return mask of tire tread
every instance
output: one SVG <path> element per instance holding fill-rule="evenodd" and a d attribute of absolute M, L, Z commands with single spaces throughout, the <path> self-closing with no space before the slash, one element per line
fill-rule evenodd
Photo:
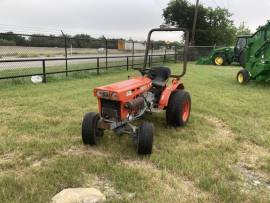
<path fill-rule="evenodd" d="M 166 118 L 167 124 L 172 126 L 179 127 L 185 126 L 189 119 L 189 117 L 186 122 L 183 120 L 182 115 L 184 103 L 188 98 L 190 105 L 190 109 L 191 111 L 191 99 L 189 93 L 184 90 L 175 90 L 171 95 L 169 101 L 168 106 L 166 110 Z M 190 111 L 189 113 L 190 116 Z"/>
<path fill-rule="evenodd" d="M 138 154 L 144 155 L 151 154 L 152 152 L 153 139 L 154 131 L 154 127 L 152 123 L 148 122 L 143 122 L 139 128 L 138 131 L 138 137 L 137 150 Z"/>

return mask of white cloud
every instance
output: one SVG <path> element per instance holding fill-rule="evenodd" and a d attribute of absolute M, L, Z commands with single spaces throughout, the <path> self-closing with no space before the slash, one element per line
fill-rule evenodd
<path fill-rule="evenodd" d="M 266 24 L 267 20 L 270 20 L 269 12 L 270 8 L 270 1 L 268 0 L 199 0 L 202 4 L 214 7 L 218 6 L 223 7 L 229 9 L 232 14 L 233 12 L 233 17 L 232 17 L 235 22 L 236 25 L 238 25 L 242 22 L 244 22 L 253 30 L 251 31 L 255 31 L 257 27 Z M 195 0 L 191 0 L 191 2 L 195 2 Z"/>
<path fill-rule="evenodd" d="M 74 33 L 87 33 L 96 36 L 104 35 L 110 37 L 119 37 L 139 39 L 144 40 L 149 29 L 159 26 L 163 22 L 162 15 L 162 9 L 165 8 L 169 0 L 0 0 L 1 11 L 0 16 L 0 31 L 5 31 L 9 29 L 26 32 L 33 31 L 37 32 L 38 30 L 50 32 L 58 32 L 62 29 L 67 32 Z M 260 0 L 259 2 L 254 0 L 200 0 L 204 5 L 211 6 L 219 5 L 228 8 L 234 14 L 233 18 L 237 24 L 244 21 L 251 27 L 254 32 L 259 25 L 263 25 L 269 17 L 270 0 Z M 163 39 L 167 37 L 175 39 L 180 37 L 174 33 L 173 36 L 166 35 Z M 15 25 L 23 27 L 4 26 L 6 25 Z M 195 3 L 195 0 L 190 0 L 190 2 Z"/>

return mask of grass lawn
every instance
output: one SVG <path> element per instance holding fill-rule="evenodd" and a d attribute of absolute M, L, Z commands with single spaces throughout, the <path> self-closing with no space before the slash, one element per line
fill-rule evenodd
<path fill-rule="evenodd" d="M 153 122 L 156 128 L 153 154 L 149 157 L 139 157 L 136 153 L 131 140 L 126 136 L 120 138 L 107 131 L 97 147 L 91 147 L 83 146 L 81 139 L 81 123 L 84 112 L 97 111 L 97 100 L 92 95 L 92 89 L 96 86 L 127 79 L 127 75 L 137 75 L 136 71 L 114 71 L 97 76 L 91 75 L 84 77 L 71 77 L 67 79 L 60 79 L 50 78 L 47 84 L 36 85 L 25 82 L 19 84 L 2 80 L 0 88 L 0 197 L 1 203 L 12 202 L 50 202 L 51 197 L 65 188 L 72 187 L 95 187 L 101 190 L 107 197 L 108 202 L 269 202 L 270 196 L 270 110 L 270 84 L 252 82 L 245 86 L 238 85 L 235 79 L 238 67 L 217 68 L 213 66 L 197 66 L 189 63 L 187 75 L 183 78 L 186 89 L 192 94 L 192 112 L 189 124 L 184 128 L 177 129 L 165 126 L 165 113 L 146 115 L 145 119 Z M 178 65 L 171 64 L 174 73 L 178 70 Z"/>

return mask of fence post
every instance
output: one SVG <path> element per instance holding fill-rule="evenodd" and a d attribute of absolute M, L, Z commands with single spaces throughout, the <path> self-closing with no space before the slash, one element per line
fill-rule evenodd
<path fill-rule="evenodd" d="M 174 49 L 175 53 L 175 63 L 177 63 L 177 46 L 175 44 L 175 51 Z"/>
<path fill-rule="evenodd" d="M 153 55 L 154 45 L 152 42 L 151 56 L 151 67 L 152 65 L 153 59 Z"/>
<path fill-rule="evenodd" d="M 129 56 L 127 56 L 127 72 L 129 69 Z"/>
<path fill-rule="evenodd" d="M 148 55 L 148 66 L 151 67 L 151 55 Z"/>
<path fill-rule="evenodd" d="M 163 63 L 167 62 L 166 61 L 166 57 L 167 49 L 165 45 L 165 51 Z"/>
<path fill-rule="evenodd" d="M 106 59 L 105 58 L 106 62 L 104 63 L 106 63 L 105 67 L 106 65 L 106 71 L 108 68 L 108 42 L 106 38 L 105 39 L 105 53 L 106 57 L 105 55 Z"/>
<path fill-rule="evenodd" d="M 46 73 L 45 60 L 42 60 L 42 64 L 43 74 L 43 81 L 41 82 L 46 83 L 47 82 Z"/>
<path fill-rule="evenodd" d="M 132 39 L 132 68 L 134 68 L 134 52 L 135 54 L 134 45 L 134 41 Z"/>
<path fill-rule="evenodd" d="M 65 65 L 66 71 L 65 69 L 66 75 L 67 78 L 68 76 L 68 61 L 67 56 L 68 58 L 67 49 L 67 40 L 66 36 L 62 30 L 61 31 L 64 38 L 65 52 Z"/>
<path fill-rule="evenodd" d="M 101 74 L 100 73 L 99 70 L 100 72 L 99 68 L 100 64 L 99 61 L 99 57 L 97 57 L 97 75 Z"/>

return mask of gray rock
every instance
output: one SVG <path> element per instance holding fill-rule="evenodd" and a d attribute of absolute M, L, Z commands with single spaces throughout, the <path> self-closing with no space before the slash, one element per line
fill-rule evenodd
<path fill-rule="evenodd" d="M 59 193 L 55 195 L 52 199 L 52 203 L 97 203 L 104 202 L 106 199 L 106 197 L 98 190 L 94 188 L 69 188 L 63 190 Z"/>

